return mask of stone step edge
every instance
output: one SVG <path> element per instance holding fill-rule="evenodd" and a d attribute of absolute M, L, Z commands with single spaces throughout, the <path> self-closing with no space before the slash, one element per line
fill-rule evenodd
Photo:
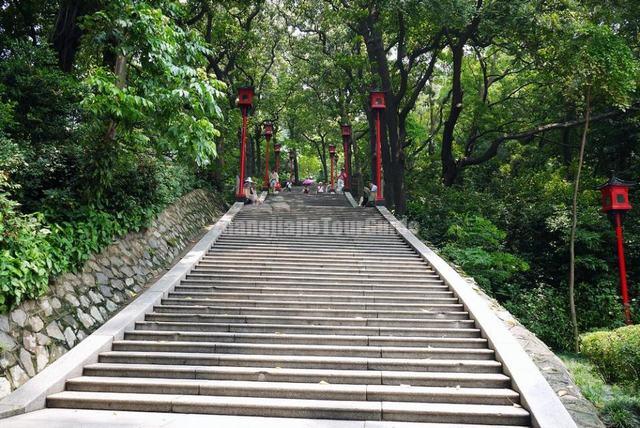
<path fill-rule="evenodd" d="M 82 404 L 88 408 L 104 408 L 110 410 L 120 409 L 124 410 L 147 409 L 151 404 L 155 411 L 186 413 L 218 413 L 235 415 L 246 414 L 273 416 L 298 417 L 302 416 L 317 417 L 321 414 L 331 418 L 338 416 L 356 420 L 382 420 L 385 414 L 392 416 L 387 420 L 406 420 L 401 416 L 434 415 L 440 418 L 449 418 L 461 423 L 461 418 L 483 422 L 517 419 L 519 423 L 528 422 L 529 413 L 519 406 L 483 405 L 424 403 L 374 402 L 322 400 L 281 399 L 269 398 L 209 396 L 191 396 L 177 395 L 79 392 L 65 391 L 50 396 L 47 400 L 48 404 L 53 407 L 78 408 L 78 404 Z"/>

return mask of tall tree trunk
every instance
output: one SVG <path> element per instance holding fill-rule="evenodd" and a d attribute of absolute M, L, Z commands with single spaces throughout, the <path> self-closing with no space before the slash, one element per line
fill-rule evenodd
<path fill-rule="evenodd" d="M 89 0 L 63 0 L 60 4 L 53 35 L 51 40 L 54 48 L 56 50 L 60 67 L 63 71 L 68 72 L 72 70 L 75 58 L 80 42 L 82 31 L 78 24 L 82 17 L 96 12 L 99 8 L 95 1 Z"/>
<path fill-rule="evenodd" d="M 454 136 L 455 126 L 463 108 L 463 99 L 464 95 L 461 78 L 463 57 L 464 55 L 464 43 L 461 42 L 451 47 L 453 58 L 452 83 L 452 97 L 450 107 L 449 115 L 444 125 L 441 153 L 442 171 L 443 182 L 445 186 L 450 186 L 454 184 L 458 176 L 458 170 L 453 151 Z"/>
<path fill-rule="evenodd" d="M 575 241 L 577 225 L 577 214 L 578 198 L 581 172 L 584 160 L 584 153 L 587 140 L 588 129 L 589 130 L 591 95 L 590 88 L 587 88 L 586 99 L 585 124 L 583 130 L 580 148 L 577 171 L 574 183 L 573 199 L 572 204 L 572 223 L 570 237 L 570 261 L 569 284 L 569 300 L 571 320 L 573 332 L 574 346 L 575 353 L 579 351 L 579 334 L 575 301 Z"/>

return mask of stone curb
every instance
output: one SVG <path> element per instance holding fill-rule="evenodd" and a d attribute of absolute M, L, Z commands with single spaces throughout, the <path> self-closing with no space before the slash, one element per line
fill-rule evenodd
<path fill-rule="evenodd" d="M 495 351 L 497 359 L 502 363 L 505 373 L 511 377 L 514 389 L 520 393 L 523 406 L 531 413 L 532 423 L 535 428 L 577 428 L 577 426 L 551 387 L 539 371 L 537 367 L 497 316 L 493 313 L 484 300 L 480 298 L 473 289 L 451 266 L 421 241 L 399 221 L 383 206 L 377 206 L 378 210 L 383 216 L 397 231 L 432 267 L 451 288 L 463 304 L 482 331 L 483 336 L 488 340 L 491 348 Z"/>
<path fill-rule="evenodd" d="M 227 227 L 244 205 L 236 202 L 218 221 L 208 233 L 170 270 L 153 285 L 117 314 L 76 346 L 19 388 L 0 401 L 0 419 L 44 408 L 47 396 L 53 393 L 63 391 L 67 379 L 81 375 L 84 365 L 96 362 L 99 354 L 110 349 L 112 341 L 123 338 L 125 330 L 132 328 L 155 305 L 174 288 L 199 261 Z"/>
<path fill-rule="evenodd" d="M 348 201 L 351 205 L 353 208 L 358 207 L 358 205 L 354 198 L 353 197 L 350 192 L 344 192 L 344 194 Z"/>

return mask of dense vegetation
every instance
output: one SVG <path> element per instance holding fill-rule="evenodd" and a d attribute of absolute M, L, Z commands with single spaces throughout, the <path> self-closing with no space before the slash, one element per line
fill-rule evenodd
<path fill-rule="evenodd" d="M 275 141 L 284 143 L 283 170 L 289 152 L 296 151 L 300 175 L 326 180 L 329 143 L 341 147 L 339 123 L 354 124 L 353 192 L 358 194 L 371 173 L 372 113 L 368 105 L 368 90 L 378 87 L 388 94 L 383 131 L 384 193 L 388 206 L 416 223 L 423 238 L 429 240 L 554 349 L 573 349 L 579 333 L 622 326 L 612 228 L 600 211 L 597 187 L 614 172 L 626 180 L 640 177 L 639 144 L 640 2 L 609 0 L 323 0 L 218 1 L 214 0 L 65 0 L 46 2 L 31 0 L 0 0 L 0 310 L 43 293 L 51 276 L 76 268 L 115 236 L 141 227 L 162 207 L 193 187 L 212 186 L 231 197 L 237 171 L 239 110 L 234 106 L 237 87 L 252 84 L 258 94 L 250 124 L 247 173 L 259 177 L 265 167 L 261 123 L 268 118 L 276 123 Z M 634 210 L 624 220 L 634 315 L 637 321 L 640 244 L 640 217 Z"/>

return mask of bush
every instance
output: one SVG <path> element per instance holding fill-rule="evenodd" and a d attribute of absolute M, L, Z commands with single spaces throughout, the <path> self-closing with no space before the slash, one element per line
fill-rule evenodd
<path fill-rule="evenodd" d="M 507 290 L 507 283 L 515 274 L 528 270 L 528 264 L 519 257 L 504 251 L 504 241 L 507 235 L 495 226 L 491 221 L 479 216 L 456 217 L 455 223 L 448 228 L 447 235 L 449 241 L 443 248 L 443 254 L 462 267 L 466 273 L 474 277 L 481 287 L 494 295 L 505 296 L 509 294 Z"/>
<path fill-rule="evenodd" d="M 603 421 L 608 428 L 636 428 L 640 427 L 640 399 L 633 397 L 623 396 L 621 397 L 616 397 L 606 403 L 602 409 L 601 414 Z"/>
<path fill-rule="evenodd" d="M 635 388 L 640 388 L 640 326 L 635 325 L 618 328 L 612 331 L 601 331 L 585 334 L 581 339 L 583 353 L 596 367 L 606 381 L 611 382 L 631 385 Z"/>

